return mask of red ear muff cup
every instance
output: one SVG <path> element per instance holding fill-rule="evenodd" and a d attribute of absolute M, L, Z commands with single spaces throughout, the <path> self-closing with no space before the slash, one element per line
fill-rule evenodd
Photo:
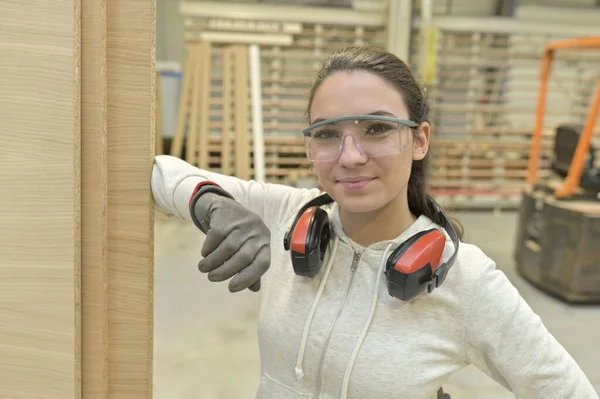
<path fill-rule="evenodd" d="M 296 275 L 307 277 L 314 277 L 319 273 L 324 257 L 330 236 L 330 232 L 327 212 L 320 208 L 310 208 L 302 215 L 293 231 L 291 235 L 291 250 L 292 264 Z"/>
<path fill-rule="evenodd" d="M 446 240 L 445 234 L 436 229 L 429 230 L 420 232 L 414 235 L 395 250 L 388 258 L 386 266 L 387 287 L 390 295 L 404 301 L 410 300 L 421 294 L 425 290 L 430 279 L 440 263 Z"/>

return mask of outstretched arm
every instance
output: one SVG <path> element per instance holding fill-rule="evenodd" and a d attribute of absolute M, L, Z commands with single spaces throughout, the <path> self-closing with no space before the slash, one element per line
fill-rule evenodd
<path fill-rule="evenodd" d="M 269 228 L 277 227 L 298 210 L 304 204 L 320 194 L 319 189 L 301 189 L 278 184 L 267 183 L 243 180 L 233 176 L 229 176 L 197 168 L 178 158 L 167 155 L 156 156 L 152 176 L 152 190 L 156 204 L 161 211 L 167 214 L 176 215 L 184 219 L 191 220 L 189 209 L 190 197 L 199 182 L 208 180 L 217 184 L 233 196 L 235 200 L 261 217 Z"/>

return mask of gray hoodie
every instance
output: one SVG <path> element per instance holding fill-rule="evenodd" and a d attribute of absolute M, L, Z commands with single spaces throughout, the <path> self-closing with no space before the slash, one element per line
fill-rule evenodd
<path fill-rule="evenodd" d="M 385 398 L 431 399 L 450 375 L 470 364 L 474 365 L 520 398 L 599 399 L 597 394 L 574 360 L 549 332 L 502 272 L 496 269 L 493 261 L 474 245 L 461 243 L 457 259 L 442 287 L 404 303 L 388 294 L 383 273 L 384 263 L 391 251 L 413 234 L 432 227 L 442 229 L 425 216 L 421 216 L 404 232 L 393 240 L 379 242 L 365 248 L 355 243 L 343 232 L 337 204 L 326 206 L 333 232 L 321 272 L 315 278 L 299 277 L 293 271 L 289 253 L 283 249 L 283 237 L 301 206 L 321 193 L 316 189 L 299 189 L 281 185 L 242 180 L 196 168 L 175 157 L 157 156 L 153 172 L 152 187 L 156 204 L 161 211 L 191 220 L 188 208 L 190 196 L 197 183 L 204 180 L 214 181 L 230 193 L 239 202 L 262 217 L 272 234 L 272 263 L 262 280 L 259 322 L 259 343 L 262 375 L 257 399 L 350 399 Z M 449 237 L 442 257 L 445 262 L 454 249 Z"/>

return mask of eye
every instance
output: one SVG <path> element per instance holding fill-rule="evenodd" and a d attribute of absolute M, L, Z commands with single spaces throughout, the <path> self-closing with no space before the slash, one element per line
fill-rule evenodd
<path fill-rule="evenodd" d="M 311 134 L 311 137 L 315 139 L 321 140 L 334 139 L 339 137 L 339 135 L 337 131 L 330 129 L 321 129 Z"/>
<path fill-rule="evenodd" d="M 388 124 L 378 123 L 376 124 L 370 125 L 367 129 L 367 134 L 372 135 L 379 135 L 384 134 L 390 131 L 391 130 L 395 129 L 395 127 Z"/>

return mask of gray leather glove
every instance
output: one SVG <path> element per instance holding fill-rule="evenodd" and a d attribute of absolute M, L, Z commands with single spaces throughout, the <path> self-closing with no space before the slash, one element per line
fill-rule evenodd
<path fill-rule="evenodd" d="M 268 269 L 270 265 L 270 231 L 258 215 L 243 206 L 232 198 L 212 192 L 204 192 L 196 201 L 192 201 L 190 209 L 192 219 L 198 228 L 206 234 L 205 241 L 201 251 L 203 258 L 198 265 L 199 270 L 204 273 L 208 273 L 208 280 L 213 281 L 224 281 L 233 277 L 229 283 L 229 291 L 236 292 L 248 288 L 256 293 L 260 288 L 260 278 Z"/>

